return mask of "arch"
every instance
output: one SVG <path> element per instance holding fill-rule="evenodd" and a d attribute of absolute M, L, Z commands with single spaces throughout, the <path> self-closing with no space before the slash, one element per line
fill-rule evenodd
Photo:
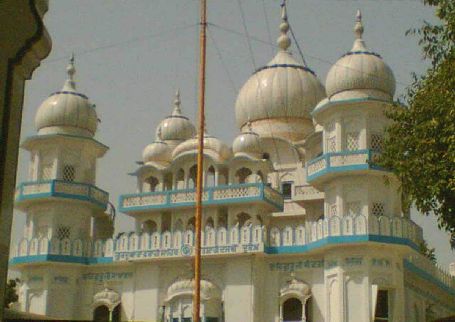
<path fill-rule="evenodd" d="M 101 306 L 96 307 L 93 312 L 93 321 L 100 322 L 109 322 L 110 320 L 110 314 L 109 309 L 108 307 L 104 305 L 99 305 Z"/>
<path fill-rule="evenodd" d="M 154 176 L 150 176 L 143 181 L 147 184 L 148 184 L 147 191 L 153 192 L 156 191 L 157 188 L 159 184 L 159 180 L 155 177 Z"/>
<path fill-rule="evenodd" d="M 212 217 L 211 216 L 207 218 L 205 222 L 205 226 L 203 227 L 208 228 L 214 228 L 214 221 Z"/>
<path fill-rule="evenodd" d="M 177 172 L 176 175 L 176 181 L 175 188 L 178 189 L 184 189 L 185 172 L 184 171 L 181 167 Z"/>
<path fill-rule="evenodd" d="M 172 173 L 167 173 L 164 175 L 163 184 L 163 190 L 172 190 L 172 187 L 173 177 Z"/>
<path fill-rule="evenodd" d="M 223 169 L 218 169 L 218 180 L 217 184 L 220 185 L 227 185 L 229 181 L 229 172 L 227 168 Z"/>
<path fill-rule="evenodd" d="M 195 224 L 195 217 L 191 217 L 188 221 L 186 226 L 186 230 L 194 230 Z"/>
<path fill-rule="evenodd" d="M 173 230 L 174 232 L 177 231 L 183 231 L 184 226 L 183 225 L 183 221 L 180 219 L 178 219 L 174 224 Z"/>
<path fill-rule="evenodd" d="M 244 212 L 240 212 L 242 213 L 237 214 L 237 222 L 240 228 L 241 227 L 246 226 L 250 224 L 251 222 L 251 216 L 248 214 Z"/>
<path fill-rule="evenodd" d="M 208 169 L 207 171 L 206 178 L 206 186 L 208 187 L 212 187 L 216 186 L 216 182 L 215 169 L 212 164 Z"/>
<path fill-rule="evenodd" d="M 283 322 L 289 322 L 300 321 L 302 320 L 303 308 L 302 302 L 298 299 L 294 297 L 292 297 L 288 299 L 283 303 L 282 308 Z"/>
<path fill-rule="evenodd" d="M 252 172 L 249 168 L 243 167 L 242 167 L 235 172 L 235 179 L 237 183 L 245 183 L 248 176 L 249 177 L 252 173 Z"/>
<path fill-rule="evenodd" d="M 151 220 L 147 220 L 142 223 L 142 232 L 144 233 L 151 234 L 156 232 L 157 230 L 157 225 L 155 221 Z"/>
<path fill-rule="evenodd" d="M 192 189 L 196 187 L 197 175 L 197 165 L 193 165 L 189 170 L 187 188 L 188 188 Z"/>

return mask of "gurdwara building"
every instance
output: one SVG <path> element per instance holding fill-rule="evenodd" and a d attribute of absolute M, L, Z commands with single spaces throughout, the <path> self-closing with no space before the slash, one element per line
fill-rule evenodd
<path fill-rule="evenodd" d="M 377 164 L 383 145 L 384 128 L 390 123 L 383 111 L 394 106 L 395 79 L 391 69 L 379 54 L 369 50 L 364 41 L 361 14 L 356 14 L 354 46 L 340 58 L 330 70 L 324 86 L 310 67 L 297 61 L 291 54 L 286 12 L 283 8 L 277 54 L 267 65 L 255 71 L 240 90 L 235 106 L 235 118 L 240 131 L 230 147 L 209 133 L 204 133 L 204 176 L 202 242 L 201 321 L 206 322 L 269 322 L 294 321 L 319 322 L 406 321 L 423 322 L 455 314 L 455 279 L 437 267 L 419 252 L 423 230 L 402 211 L 398 178 Z M 69 320 L 191 322 L 192 311 L 195 195 L 197 136 L 194 125 L 182 112 L 179 92 L 175 97 L 172 113 L 158 124 L 155 141 L 143 149 L 143 161 L 136 170 L 137 191 L 121 195 L 116 210 L 135 219 L 135 231 L 114 234 L 108 193 L 96 186 L 96 163 L 109 149 L 95 138 L 99 117 L 86 95 L 77 91 L 74 79 L 75 68 L 72 60 L 67 69 L 68 77 L 62 89 L 50 95 L 37 110 L 35 122 L 38 134 L 25 139 L 21 146 L 30 153 L 29 181 L 19 184 L 16 194 L 16 207 L 27 215 L 24 236 L 18 243 L 10 263 L 12 268 L 21 273 L 20 303 L 23 311 Z"/>

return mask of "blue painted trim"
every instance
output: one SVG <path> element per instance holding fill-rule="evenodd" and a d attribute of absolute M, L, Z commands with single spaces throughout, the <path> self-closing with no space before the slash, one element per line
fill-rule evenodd
<path fill-rule="evenodd" d="M 393 102 L 394 101 L 389 101 L 367 96 L 368 97 L 360 98 L 344 99 L 332 101 L 330 99 L 325 103 L 321 105 L 316 107 L 310 114 L 314 116 L 330 107 L 340 105 L 363 102 L 377 102 L 388 103 L 392 104 Z"/>
<path fill-rule="evenodd" d="M 265 197 L 265 189 L 271 189 L 276 192 L 279 193 L 278 191 L 274 190 L 267 185 L 262 183 L 248 183 L 244 184 L 222 185 L 206 188 L 203 191 L 208 193 L 208 200 L 203 201 L 203 205 L 214 205 L 246 203 L 260 201 L 266 201 L 281 211 L 283 210 L 285 204 L 279 204 Z M 140 211 L 150 209 L 166 209 L 182 207 L 190 207 L 195 205 L 195 202 L 171 203 L 171 195 L 178 193 L 194 193 L 196 189 L 181 189 L 177 190 L 173 190 L 130 194 L 120 195 L 119 198 L 119 211 L 127 213 L 129 212 Z M 215 191 L 225 190 L 239 188 L 247 188 L 250 187 L 259 187 L 259 196 L 236 198 L 231 198 L 214 200 L 213 198 Z M 134 197 L 162 196 L 165 195 L 165 203 L 154 205 L 148 205 L 132 207 L 122 207 L 125 198 Z"/>
<path fill-rule="evenodd" d="M 416 266 L 412 263 L 404 259 L 403 264 L 405 269 L 409 270 L 409 271 L 418 275 L 422 278 L 429 282 L 434 284 L 452 295 L 455 296 L 455 289 L 448 286 L 443 283 L 430 274 L 424 270 Z"/>
<path fill-rule="evenodd" d="M 272 65 L 267 65 L 257 69 L 253 74 L 253 75 L 263 70 L 268 69 L 272 69 L 281 67 L 282 68 L 291 68 L 300 69 L 308 72 L 316 76 L 316 73 L 312 70 L 309 68 L 305 66 L 293 64 L 274 64 Z"/>
<path fill-rule="evenodd" d="M 344 244 L 348 244 L 364 242 L 375 242 L 382 243 L 404 245 L 410 247 L 417 251 L 420 248 L 410 240 L 405 238 L 391 236 L 373 235 L 354 235 L 352 236 L 330 236 L 319 240 L 314 242 L 309 243 L 305 245 L 291 246 L 269 246 L 265 247 L 265 253 L 270 254 L 291 254 L 302 253 L 310 251 L 314 249 L 330 245 Z"/>
<path fill-rule="evenodd" d="M 307 181 L 310 183 L 316 179 L 324 175 L 331 173 L 350 171 L 369 170 L 375 170 L 389 172 L 391 172 L 381 167 L 374 164 L 370 163 L 372 159 L 372 154 L 377 151 L 370 149 L 363 149 L 361 150 L 356 150 L 350 151 L 346 150 L 337 152 L 326 153 L 314 159 L 309 161 L 306 166 L 307 177 Z M 367 163 L 354 165 L 336 166 L 331 166 L 330 159 L 332 156 L 349 155 L 355 155 L 357 154 L 368 154 Z M 327 160 L 325 168 L 311 175 L 308 175 L 308 166 L 309 166 L 323 159 Z"/>
<path fill-rule="evenodd" d="M 92 264 L 106 264 L 114 262 L 112 257 L 84 257 L 68 255 L 56 255 L 48 254 L 46 255 L 35 255 L 16 257 L 10 259 L 9 264 L 12 265 L 33 263 L 42 262 L 57 262 L 79 264 L 87 265 Z"/>
<path fill-rule="evenodd" d="M 52 180 L 43 180 L 22 182 L 17 188 L 20 192 L 18 196 L 15 200 L 17 202 L 53 197 L 70 199 L 87 201 L 92 203 L 104 209 L 107 207 L 107 202 L 105 203 L 100 202 L 94 199 L 90 196 L 93 189 L 97 190 L 106 195 L 107 199 L 109 198 L 109 193 L 91 184 L 84 183 L 78 182 L 70 182 L 57 179 Z M 65 183 L 63 184 L 82 186 L 88 187 L 88 195 L 84 196 L 58 192 L 55 191 L 55 187 L 56 183 Z M 24 186 L 31 185 L 37 185 L 40 184 L 51 184 L 50 192 L 42 193 L 38 193 L 26 195 L 23 195 L 23 190 Z"/>
<path fill-rule="evenodd" d="M 48 96 L 50 97 L 58 94 L 67 94 L 81 97 L 88 100 L 88 97 L 85 95 L 81 93 L 70 91 L 59 91 L 52 93 Z"/>

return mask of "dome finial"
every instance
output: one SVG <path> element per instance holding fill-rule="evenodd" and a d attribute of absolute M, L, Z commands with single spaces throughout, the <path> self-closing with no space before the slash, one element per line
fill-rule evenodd
<path fill-rule="evenodd" d="M 74 53 L 73 52 L 70 58 L 69 63 L 66 69 L 68 76 L 68 78 L 66 82 L 65 83 L 65 87 L 69 87 L 69 89 L 73 89 L 74 90 L 76 88 L 74 79 L 74 75 L 76 72 L 76 70 L 74 65 L 75 59 Z"/>
<path fill-rule="evenodd" d="M 280 30 L 281 34 L 278 38 L 277 42 L 280 49 L 285 51 L 290 47 L 291 43 L 291 41 L 287 33 L 289 30 L 289 25 L 288 21 L 286 4 L 286 0 L 282 0 L 281 5 L 281 19 L 282 21 L 280 25 Z"/>
<path fill-rule="evenodd" d="M 177 89 L 175 94 L 174 105 L 174 109 L 172 115 L 180 115 L 181 113 L 181 108 L 180 91 L 181 90 Z"/>
<path fill-rule="evenodd" d="M 355 38 L 356 38 L 354 42 L 353 49 L 352 47 L 351 52 L 358 52 L 367 51 L 367 48 L 365 43 L 363 39 L 363 35 L 364 29 L 362 21 L 362 15 L 360 9 L 358 9 L 356 15 L 356 20 L 354 28 Z"/>
<path fill-rule="evenodd" d="M 358 9 L 357 12 L 356 17 L 356 21 L 354 29 L 355 34 L 357 39 L 362 39 L 362 37 L 364 30 L 362 22 L 362 15 L 360 9 Z"/>

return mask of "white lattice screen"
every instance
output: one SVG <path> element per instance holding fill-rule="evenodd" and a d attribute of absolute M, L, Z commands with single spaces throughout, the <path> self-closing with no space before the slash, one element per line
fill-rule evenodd
<path fill-rule="evenodd" d="M 71 232 L 71 228 L 68 226 L 59 226 L 56 233 L 57 239 L 61 240 L 65 239 L 69 239 L 70 237 Z"/>
<path fill-rule="evenodd" d="M 333 216 L 337 215 L 337 208 L 336 204 L 333 204 L 329 206 L 329 212 L 330 216 Z"/>
<path fill-rule="evenodd" d="M 335 152 L 336 150 L 336 137 L 331 137 L 327 139 L 327 152 Z"/>
<path fill-rule="evenodd" d="M 382 151 L 383 147 L 383 136 L 380 134 L 371 134 L 370 139 L 370 145 L 371 149 L 378 151 Z"/>
<path fill-rule="evenodd" d="M 359 132 L 348 132 L 346 135 L 346 149 L 350 151 L 358 150 L 359 148 Z"/>
<path fill-rule="evenodd" d="M 71 165 L 65 165 L 63 169 L 63 180 L 66 181 L 73 182 L 75 179 L 75 167 Z"/>
<path fill-rule="evenodd" d="M 376 216 L 380 216 L 384 215 L 385 208 L 383 203 L 378 202 L 374 202 L 372 205 L 372 214 Z"/>

